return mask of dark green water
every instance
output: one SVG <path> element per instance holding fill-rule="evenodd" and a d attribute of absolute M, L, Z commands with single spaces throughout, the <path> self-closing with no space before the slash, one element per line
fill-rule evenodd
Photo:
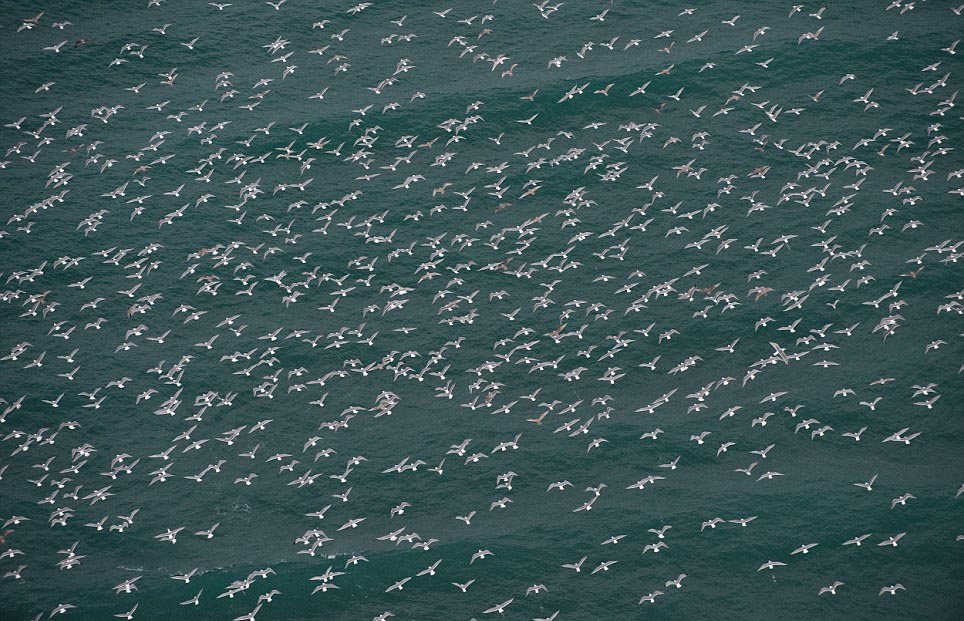
<path fill-rule="evenodd" d="M 0 586 L 0 619 L 31 619 L 69 603 L 64 619 L 111 619 L 137 606 L 133 619 L 234 619 L 254 611 L 262 593 L 281 591 L 257 610 L 256 619 L 370 619 L 387 611 L 407 621 L 499 618 L 500 602 L 506 619 L 745 619 L 960 619 L 964 613 L 962 450 L 962 194 L 959 17 L 947 2 L 846 2 L 802 7 L 770 3 L 699 3 L 692 14 L 665 2 L 564 3 L 547 18 L 530 2 L 461 2 L 451 5 L 380 1 L 353 13 L 351 3 L 236 1 L 222 10 L 203 2 L 165 2 L 5 3 L 0 18 L 0 99 L 3 166 L 2 321 L 0 404 L 0 518 L 25 517 L 0 544 Z M 312 528 L 330 537 L 310 557 L 298 539 Z M 227 598 L 230 584 L 268 567 L 274 571 Z M 336 589 L 310 594 L 330 566 Z M 58 569 L 74 541 L 80 565 Z M 83 497 L 107 486 L 110 496 L 94 505 Z M 378 540 L 402 527 L 413 541 Z M 639 490 L 626 488 L 650 475 L 663 477 Z M 156 536 L 183 527 L 174 546 Z M 406 459 L 418 469 L 382 473 Z M 132 594 L 113 587 L 138 577 Z M 446 452 L 471 438 L 464 456 Z M 193 535 L 218 523 L 212 539 Z M 171 579 L 197 568 L 189 584 Z M 179 605 L 203 589 L 198 606 Z M 43 10 L 36 27 L 16 30 Z M 165 465 L 171 478 L 150 485 Z M 416 575 L 440 559 L 435 575 Z M 860 547 L 842 542 L 869 533 Z M 896 547 L 877 545 L 902 532 Z M 836 595 L 817 593 L 838 580 Z"/>

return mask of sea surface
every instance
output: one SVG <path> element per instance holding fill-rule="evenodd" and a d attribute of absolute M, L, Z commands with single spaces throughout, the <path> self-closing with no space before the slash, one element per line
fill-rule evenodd
<path fill-rule="evenodd" d="M 350 2 L 236 0 L 222 9 L 197 0 L 50 2 L 7 0 L 0 12 L 0 116 L 3 126 L 0 353 L 23 350 L 0 361 L 0 522 L 23 515 L 0 547 L 23 554 L 0 559 L 0 588 L 0 619 L 47 618 L 60 603 L 74 606 L 57 619 L 111 619 L 136 607 L 133 619 L 234 619 L 253 612 L 262 593 L 280 591 L 256 611 L 256 619 L 368 620 L 386 612 L 413 621 L 499 618 L 502 601 L 505 619 L 605 620 L 632 619 L 962 619 L 964 609 L 964 439 L 962 356 L 962 125 L 958 98 L 964 48 L 944 52 L 964 30 L 951 2 L 850 1 L 794 7 L 782 2 L 564 2 L 548 18 L 531 1 L 375 1 L 354 12 Z M 315 527 L 331 538 L 308 556 L 297 539 Z M 267 567 L 273 572 L 225 598 L 231 584 Z M 401 544 L 377 538 L 403 527 L 419 538 Z M 329 566 L 337 589 L 311 594 Z M 79 566 L 57 566 L 75 541 Z M 94 504 L 82 497 L 108 485 L 111 496 Z M 115 593 L 114 586 L 139 576 L 134 593 Z M 307 472 L 322 475 L 310 485 L 289 484 Z M 224 460 L 200 482 L 184 479 Z M 383 473 L 406 458 L 417 469 Z M 149 484 L 166 463 L 173 478 Z M 663 477 L 639 489 L 626 489 L 649 475 Z M 157 537 L 182 526 L 175 545 Z M 196 568 L 189 584 L 170 578 Z M 136 510 L 130 527 L 109 531 Z M 218 524 L 211 540 L 193 534 Z M 416 574 L 441 558 L 435 575 Z M 747 524 L 703 522 L 756 517 Z M 870 532 L 860 547 L 841 543 Z M 854 485 L 878 476 L 871 492 Z M 16 30 L 42 10 L 37 26 Z M 179 605 L 203 589 L 198 605 Z M 464 455 L 449 449 L 471 438 Z M 511 471 L 511 490 L 496 478 Z M 837 580 L 836 594 L 817 594 Z"/>

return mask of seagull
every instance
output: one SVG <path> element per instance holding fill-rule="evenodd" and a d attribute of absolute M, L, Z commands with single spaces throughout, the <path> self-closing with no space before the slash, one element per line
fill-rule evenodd
<path fill-rule="evenodd" d="M 826 593 L 830 593 L 832 595 L 836 595 L 836 589 L 840 586 L 844 585 L 844 583 L 840 581 L 834 581 L 831 585 L 823 587 L 819 590 L 818 595 L 822 595 Z"/>
<path fill-rule="evenodd" d="M 510 599 L 495 606 L 489 608 L 483 611 L 483 614 L 487 614 L 497 612 L 500 614 L 504 614 L 505 608 L 509 606 L 514 600 L 514 598 L 510 598 Z"/>
<path fill-rule="evenodd" d="M 413 578 L 410 577 L 406 577 L 396 582 L 390 586 L 384 591 L 387 593 L 396 590 L 402 590 L 405 584 Z"/>
<path fill-rule="evenodd" d="M 864 488 L 868 491 L 872 491 L 872 486 L 876 480 L 878 475 L 874 474 L 869 481 L 861 483 L 855 483 L 852 485 L 859 487 Z"/>
<path fill-rule="evenodd" d="M 687 577 L 687 574 L 681 573 L 676 579 L 670 580 L 665 583 L 665 587 L 673 586 L 678 589 L 682 587 L 682 580 Z"/>
<path fill-rule="evenodd" d="M 859 547 L 865 539 L 869 537 L 871 533 L 869 533 L 854 538 L 846 541 L 841 545 L 855 545 Z"/>
<path fill-rule="evenodd" d="M 581 567 L 588 557 L 584 556 L 576 563 L 571 563 L 563 564 L 562 567 L 568 569 L 572 569 L 578 573 L 581 571 Z"/>
<path fill-rule="evenodd" d="M 810 549 L 818 545 L 818 543 L 811 543 L 807 544 L 803 544 L 790 553 L 794 555 L 799 553 L 808 554 Z"/>

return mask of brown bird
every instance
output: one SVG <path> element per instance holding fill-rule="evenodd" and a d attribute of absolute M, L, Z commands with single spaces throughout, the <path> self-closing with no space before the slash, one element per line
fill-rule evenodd
<path fill-rule="evenodd" d="M 548 410 L 545 410 L 539 417 L 531 419 L 527 419 L 527 422 L 531 422 L 537 424 L 537 425 L 541 425 L 543 420 L 549 412 Z"/>

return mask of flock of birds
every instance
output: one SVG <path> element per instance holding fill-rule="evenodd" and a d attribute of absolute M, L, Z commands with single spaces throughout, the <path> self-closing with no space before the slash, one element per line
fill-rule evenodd
<path fill-rule="evenodd" d="M 814 53 L 842 27 L 830 6 L 792 5 L 769 25 L 747 14 L 709 19 L 704 8 L 682 7 L 663 30 L 620 18 L 621 5 L 542 1 L 525 8 L 533 29 L 571 18 L 588 39 L 562 54 L 524 48 L 522 35 L 502 35 L 504 1 L 391 15 L 378 2 L 309 10 L 319 17 L 284 35 L 273 26 L 300 1 L 206 3 L 213 17 L 231 19 L 262 51 L 231 70 L 202 60 L 212 44 L 169 0 L 130 11 L 154 24 L 117 48 L 50 9 L 19 20 L 2 35 L 57 74 L 6 107 L 0 176 L 9 196 L 16 186 L 43 192 L 28 205 L 6 200 L 0 411 L 0 602 L 33 618 L 184 616 L 198 606 L 207 618 L 231 618 L 224 605 L 245 607 L 235 621 L 285 613 L 286 597 L 337 598 L 339 590 L 373 598 L 385 611 L 354 603 L 350 618 L 412 618 L 405 604 L 421 592 L 484 593 L 489 604 L 446 613 L 444 619 L 521 615 L 541 621 L 590 618 L 553 605 L 558 583 L 635 571 L 632 604 L 660 607 L 706 579 L 697 570 L 672 564 L 675 541 L 720 531 L 751 532 L 770 520 L 767 511 L 664 523 L 651 516 L 587 548 L 550 539 L 552 564 L 535 554 L 526 569 L 536 580 L 505 590 L 495 578 L 508 544 L 477 528 L 521 529 L 538 514 L 588 525 L 622 501 L 644 515 L 655 488 L 672 504 L 674 482 L 691 468 L 750 494 L 768 494 L 805 476 L 799 456 L 818 443 L 829 451 L 927 461 L 929 435 L 961 410 L 950 395 L 959 385 L 964 169 L 950 135 L 961 130 L 954 85 L 959 41 L 933 39 L 926 58 L 912 59 L 917 84 L 888 76 L 816 73 L 816 91 L 801 99 L 767 77 L 776 65 Z M 834 546 L 898 558 L 915 529 L 856 528 L 849 538 L 789 542 L 785 549 L 745 552 L 736 564 L 749 574 L 774 576 Z M 879 515 L 913 511 L 916 503 L 943 501 L 959 514 L 964 485 L 949 483 L 939 499 L 891 484 L 866 457 L 832 493 L 871 494 Z M 214 566 L 212 546 L 244 547 L 262 529 L 297 533 L 271 566 L 194 588 Z M 850 141 L 846 127 L 800 128 L 828 104 L 862 120 L 910 101 L 914 110 Z M 813 597 L 903 596 L 911 576 L 899 573 L 878 584 L 855 584 L 831 574 L 812 586 Z M 79 57 L 105 75 L 102 105 L 82 110 L 62 84 Z M 66 582 L 126 539 L 136 542 L 135 569 L 101 565 L 83 590 Z M 253 526 L 217 504 L 281 496 L 289 507 Z M 437 58 L 460 67 L 438 90 L 411 88 Z M 934 5 L 896 0 L 868 7 L 902 23 Z M 166 575 L 150 567 L 187 545 L 203 560 Z M 142 587 L 168 588 L 177 582 L 180 608 L 139 601 Z M 740 38 L 739 46 L 687 57 L 722 33 Z M 201 518 L 190 524 L 170 520 L 178 496 Z M 556 477 L 535 463 L 549 454 L 571 465 Z M 293 567 L 317 567 L 309 578 L 275 588 Z M 734 76 L 724 93 L 704 86 L 713 71 Z M 364 68 L 355 59 L 370 47 L 391 60 Z M 385 570 L 365 578 L 366 555 L 389 558 Z M 607 81 L 592 62 L 605 56 L 622 68 Z M 862 381 L 859 365 L 903 370 Z M 373 441 L 417 433 L 415 446 Z M 443 515 L 424 507 L 453 502 L 466 508 Z M 445 41 L 420 38 L 429 27 L 451 33 Z M 940 18 L 956 25 L 964 7 L 949 7 Z M 30 587 L 62 600 L 34 601 Z M 900 29 L 880 43 L 900 46 Z M 606 482 L 585 477 L 603 467 Z"/>

